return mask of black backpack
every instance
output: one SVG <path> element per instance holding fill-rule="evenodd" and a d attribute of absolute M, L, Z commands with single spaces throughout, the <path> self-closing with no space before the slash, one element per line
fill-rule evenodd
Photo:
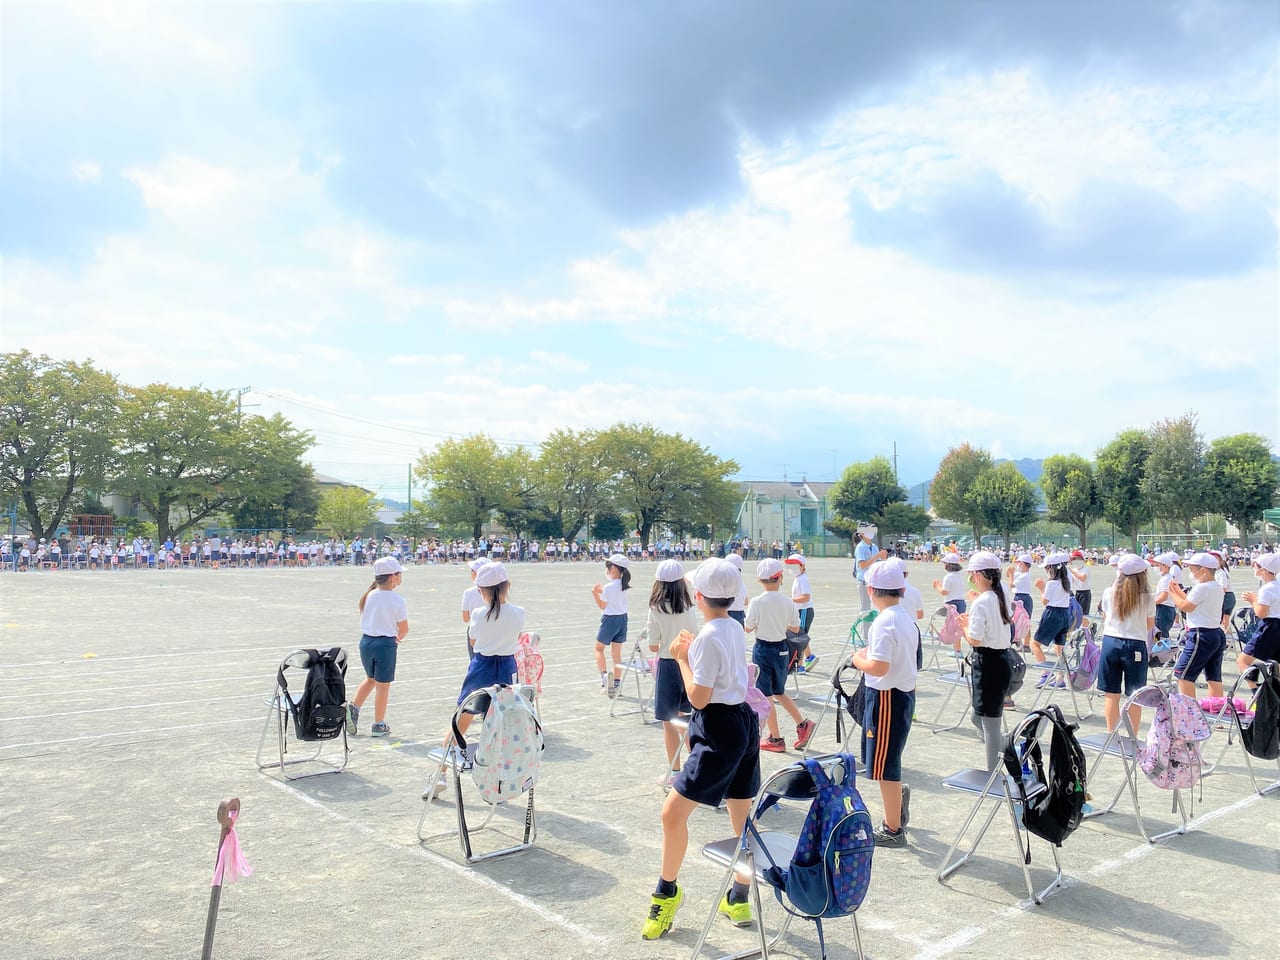
<path fill-rule="evenodd" d="M 1259 684 L 1253 701 L 1254 717 L 1250 726 L 1240 726 L 1241 739 L 1245 749 L 1251 756 L 1268 760 L 1280 758 L 1280 664 L 1269 661 L 1255 661 L 1253 667 L 1259 672 Z M 1238 726 L 1240 722 L 1239 714 L 1235 714 Z"/>
<path fill-rule="evenodd" d="M 846 721 L 843 714 L 847 711 L 852 718 L 852 724 L 848 728 L 851 739 L 856 726 L 862 725 L 865 710 L 866 690 L 865 676 L 851 664 L 846 663 L 836 672 L 831 681 L 835 691 L 836 701 L 836 741 L 838 745 L 843 742 Z M 857 673 L 859 677 L 857 687 L 851 691 L 847 684 L 853 679 L 846 675 L 850 673 Z"/>
<path fill-rule="evenodd" d="M 309 649 L 302 651 L 306 656 L 305 663 L 293 658 L 281 665 L 278 675 L 278 683 L 293 719 L 297 739 L 301 741 L 320 741 L 334 739 L 343 732 L 346 718 L 345 676 L 347 661 L 346 653 L 339 646 L 325 650 Z M 289 696 L 285 674 L 286 665 L 302 667 L 307 671 L 302 697 Z"/>
<path fill-rule="evenodd" d="M 1058 846 L 1080 826 L 1086 797 L 1086 773 L 1085 756 L 1075 736 L 1077 725 L 1067 723 L 1060 709 L 1052 704 L 1030 712 L 1020 726 L 1024 732 L 1022 742 L 1017 744 L 1011 736 L 1004 750 L 1004 767 L 1015 784 L 1023 812 L 1023 823 L 1028 831 Z M 1047 772 L 1040 745 L 1035 734 L 1043 719 L 1052 725 L 1049 761 Z M 1048 788 L 1029 797 L 1027 788 L 1043 784 Z M 1025 863 L 1031 862 L 1029 841 L 1025 851 Z M 1025 722 L 1034 718 L 1036 723 Z"/>

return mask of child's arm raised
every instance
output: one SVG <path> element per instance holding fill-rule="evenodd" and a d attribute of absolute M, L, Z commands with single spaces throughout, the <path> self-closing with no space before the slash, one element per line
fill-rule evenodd
<path fill-rule="evenodd" d="M 602 610 L 606 608 L 607 604 L 602 598 L 603 585 L 598 583 L 592 587 L 592 593 L 594 601 L 598 608 Z"/>

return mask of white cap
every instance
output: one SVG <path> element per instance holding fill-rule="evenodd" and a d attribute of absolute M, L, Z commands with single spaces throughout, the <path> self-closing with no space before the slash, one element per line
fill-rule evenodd
<path fill-rule="evenodd" d="M 662 582 L 674 582 L 683 578 L 685 574 L 683 566 L 678 560 L 672 559 L 666 559 L 659 563 L 655 572 L 655 579 Z"/>
<path fill-rule="evenodd" d="M 959 554 L 954 552 L 951 552 L 941 557 L 940 562 L 944 564 L 950 564 L 961 565 L 963 561 Z"/>
<path fill-rule="evenodd" d="M 889 560 L 874 562 L 867 570 L 865 576 L 865 584 L 871 588 L 894 590 L 903 589 L 903 576 L 901 570 Z"/>
<path fill-rule="evenodd" d="M 1179 562 L 1179 558 L 1178 554 L 1172 551 L 1165 551 L 1155 556 L 1152 560 L 1154 563 L 1165 566 L 1171 566 Z"/>
<path fill-rule="evenodd" d="M 1118 558 L 1116 565 L 1119 572 L 1124 575 L 1132 575 L 1143 574 L 1149 570 L 1149 564 L 1141 557 L 1135 554 L 1126 554 Z"/>
<path fill-rule="evenodd" d="M 1000 559 L 994 552 L 988 551 L 977 551 L 969 557 L 967 569 L 972 572 L 987 570 L 998 570 L 1001 565 Z"/>
<path fill-rule="evenodd" d="M 477 572 L 476 583 L 478 587 L 492 587 L 507 581 L 508 575 L 503 563 L 495 561 L 484 564 L 481 569 Z"/>
<path fill-rule="evenodd" d="M 710 558 L 702 562 L 694 572 L 694 588 L 705 597 L 713 599 L 734 599 L 740 591 L 741 576 L 735 567 L 727 561 L 719 558 Z"/>
<path fill-rule="evenodd" d="M 1213 554 L 1206 552 L 1199 552 L 1192 555 L 1187 562 L 1189 565 L 1196 566 L 1212 570 L 1218 569 L 1220 564 L 1217 558 Z"/>
<path fill-rule="evenodd" d="M 736 553 L 729 553 L 726 557 L 727 561 L 740 571 L 743 569 L 744 561 L 742 556 Z"/>
<path fill-rule="evenodd" d="M 1266 570 L 1274 574 L 1280 574 L 1280 553 L 1263 553 L 1253 560 L 1253 564 Z"/>
<path fill-rule="evenodd" d="M 779 560 L 772 558 L 765 558 L 758 562 L 756 569 L 756 575 L 759 580 L 771 580 L 781 575 L 784 570 L 783 565 Z"/>
<path fill-rule="evenodd" d="M 403 569 L 400 563 L 393 557 L 383 557 L 374 561 L 373 566 L 373 570 L 374 576 L 380 576 L 401 573 Z"/>
<path fill-rule="evenodd" d="M 1060 565 L 1067 564 L 1070 558 L 1068 553 L 1060 551 L 1047 555 L 1043 562 L 1043 566 L 1047 567 L 1053 565 Z"/>
<path fill-rule="evenodd" d="M 611 555 L 607 558 L 606 562 L 614 566 L 624 569 L 630 569 L 630 563 L 627 557 L 619 552 Z"/>
<path fill-rule="evenodd" d="M 1135 556 L 1131 554 L 1118 554 L 1118 553 L 1111 556 L 1108 561 L 1108 565 L 1114 567 L 1118 567 L 1123 556 Z"/>
<path fill-rule="evenodd" d="M 1028 553 L 1021 553 L 1016 558 L 1016 562 L 1027 564 L 1029 566 L 1034 564 L 1034 558 Z"/>
<path fill-rule="evenodd" d="M 806 565 L 806 561 L 803 555 L 797 553 L 793 553 L 787 557 L 785 563 L 790 564 L 797 564 L 802 566 Z"/>
<path fill-rule="evenodd" d="M 489 562 L 484 559 L 476 559 L 469 562 L 469 567 L 472 572 L 477 572 Z"/>

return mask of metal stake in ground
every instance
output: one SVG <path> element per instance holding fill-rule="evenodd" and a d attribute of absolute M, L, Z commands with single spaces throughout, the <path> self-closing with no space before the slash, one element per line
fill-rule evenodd
<path fill-rule="evenodd" d="M 211 891 L 210 901 L 201 956 L 201 960 L 211 960 L 213 943 L 224 873 L 218 868 L 222 860 L 223 846 L 232 830 L 236 818 L 240 810 L 240 802 L 238 798 L 229 798 L 220 803 L 217 810 L 217 820 L 221 826 L 221 830 L 215 860 L 215 871 Z"/>

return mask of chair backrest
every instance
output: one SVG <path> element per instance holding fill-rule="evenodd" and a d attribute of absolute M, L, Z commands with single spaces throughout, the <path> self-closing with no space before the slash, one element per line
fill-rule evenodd
<path fill-rule="evenodd" d="M 1006 741 L 1003 758 L 1005 769 L 1014 782 L 1023 808 L 1022 819 L 1028 831 L 1058 846 L 1078 827 L 1082 819 L 1087 776 L 1084 753 L 1075 736 L 1077 725 L 1068 723 L 1057 705 L 1050 704 L 1043 708 L 1031 711 L 1019 722 Z M 1049 742 L 1047 766 L 1044 757 L 1044 742 L 1047 737 Z M 1025 856 L 1030 863 L 1030 848 L 1028 843 Z"/>
<path fill-rule="evenodd" d="M 347 654 L 341 647 L 325 649 L 306 649 L 294 651 L 282 660 L 277 672 L 277 684 L 294 723 L 296 737 L 303 741 L 319 741 L 337 738 L 345 729 L 346 713 L 345 676 L 347 665 Z M 301 689 L 290 694 L 287 675 L 294 670 L 304 671 Z"/>

